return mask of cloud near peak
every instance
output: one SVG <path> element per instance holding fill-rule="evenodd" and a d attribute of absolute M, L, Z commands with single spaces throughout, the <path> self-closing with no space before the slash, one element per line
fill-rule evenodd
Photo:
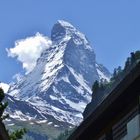
<path fill-rule="evenodd" d="M 18 40 L 15 42 L 15 46 L 13 48 L 7 49 L 6 49 L 8 53 L 9 58 L 10 57 L 14 57 L 12 58 L 16 57 L 18 61 L 20 61 L 21 62 L 23 67 L 26 71 L 26 75 L 27 74 L 32 71 L 36 64 L 37 59 L 39 58 L 41 54 L 45 49 L 49 48 L 52 42 L 51 41 L 48 37 L 41 35 L 43 34 L 37 33 L 35 34 L 37 35 L 30 37 L 28 37 L 24 39 Z"/>
<path fill-rule="evenodd" d="M 7 93 L 9 88 L 9 85 L 5 83 L 0 82 L 0 89 L 1 87 L 4 91 L 4 93 Z"/>

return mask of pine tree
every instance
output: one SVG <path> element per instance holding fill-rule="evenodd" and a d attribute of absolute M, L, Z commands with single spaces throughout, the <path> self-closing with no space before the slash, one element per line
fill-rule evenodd
<path fill-rule="evenodd" d="M 99 89 L 103 91 L 104 90 L 105 90 L 107 82 L 106 80 L 102 78 L 100 81 L 99 85 Z"/>
<path fill-rule="evenodd" d="M 128 57 L 125 63 L 124 70 L 124 72 L 127 72 L 129 70 L 131 62 L 130 64 L 130 57 Z"/>
<path fill-rule="evenodd" d="M 3 115 L 4 111 L 8 104 L 7 101 L 5 104 L 3 101 L 4 97 L 5 97 L 4 92 L 1 87 L 0 90 L 0 136 L 1 140 L 10 140 L 9 137 L 8 133 L 3 122 L 4 119 L 6 119 L 6 116 Z"/>
<path fill-rule="evenodd" d="M 140 51 L 136 51 L 135 54 L 135 58 L 136 60 L 140 60 Z"/>
<path fill-rule="evenodd" d="M 93 93 L 97 92 L 99 89 L 99 82 L 96 80 L 93 85 L 92 89 Z"/>
<path fill-rule="evenodd" d="M 26 129 L 23 128 L 23 129 L 18 130 L 14 132 L 11 133 L 13 134 L 8 134 L 8 131 L 7 131 L 3 122 L 3 120 L 7 118 L 8 117 L 9 117 L 8 113 L 7 115 L 3 115 L 3 114 L 5 110 L 8 105 L 8 103 L 7 102 L 3 102 L 3 101 L 5 97 L 5 96 L 4 92 L 2 88 L 0 88 L 0 137 L 1 139 L 0 140 L 16 140 L 21 139 L 24 134 L 26 133 Z"/>
<path fill-rule="evenodd" d="M 121 66 L 118 66 L 117 71 L 118 76 L 122 71 L 122 70 Z"/>
<path fill-rule="evenodd" d="M 132 66 L 135 62 L 136 61 L 135 54 L 134 52 L 131 52 L 131 64 Z"/>
<path fill-rule="evenodd" d="M 24 128 L 16 131 L 11 134 L 10 135 L 10 140 L 14 140 L 21 139 L 26 132 L 26 129 Z"/>
<path fill-rule="evenodd" d="M 111 81 L 115 81 L 117 77 L 117 69 L 115 68 L 113 72 L 113 74 L 111 80 Z"/>

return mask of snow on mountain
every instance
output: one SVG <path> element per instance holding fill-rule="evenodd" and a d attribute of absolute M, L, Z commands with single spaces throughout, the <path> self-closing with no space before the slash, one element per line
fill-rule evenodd
<path fill-rule="evenodd" d="M 11 86 L 8 93 L 9 95 L 14 97 L 15 103 L 12 110 L 14 114 L 18 114 L 18 116 L 23 116 L 23 114 L 27 116 L 41 120 L 47 120 L 54 123 L 56 125 L 60 126 L 60 124 L 78 125 L 82 120 L 82 113 L 84 109 L 91 99 L 91 88 L 95 80 L 99 80 L 102 78 L 109 80 L 110 74 L 104 67 L 96 63 L 95 54 L 93 48 L 89 43 L 87 39 L 84 34 L 78 31 L 74 26 L 67 22 L 60 19 L 53 27 L 51 34 L 51 38 L 52 42 L 51 46 L 46 49 L 41 55 L 37 61 L 35 68 L 28 74 L 19 81 Z M 27 105 L 24 108 L 19 106 L 24 106 L 23 104 Z M 20 104 L 16 105 L 16 102 L 20 102 Z"/>
<path fill-rule="evenodd" d="M 109 83 L 111 76 L 111 75 L 107 68 L 102 65 L 103 64 L 97 64 L 96 62 L 96 66 L 98 74 L 100 79 L 104 79 L 108 81 Z"/>
<path fill-rule="evenodd" d="M 4 91 L 6 94 L 8 92 L 9 86 L 8 84 L 0 82 L 0 86 Z"/>

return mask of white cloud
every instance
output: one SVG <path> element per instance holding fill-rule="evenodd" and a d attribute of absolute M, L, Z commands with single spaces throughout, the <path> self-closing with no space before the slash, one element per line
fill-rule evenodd
<path fill-rule="evenodd" d="M 0 87 L 4 90 L 4 93 L 7 93 L 9 88 L 9 85 L 5 83 L 0 83 Z"/>
<path fill-rule="evenodd" d="M 18 61 L 20 61 L 21 62 L 23 67 L 26 71 L 26 75 L 27 74 L 32 71 L 36 64 L 37 59 L 39 58 L 43 50 L 44 50 L 49 47 L 50 47 L 51 43 L 51 41 L 48 37 L 41 35 L 43 34 L 37 33 L 36 35 L 31 37 L 27 37 L 26 39 L 18 40 L 15 42 L 15 47 L 13 48 L 7 49 L 8 55 L 10 57 L 16 57 Z"/>

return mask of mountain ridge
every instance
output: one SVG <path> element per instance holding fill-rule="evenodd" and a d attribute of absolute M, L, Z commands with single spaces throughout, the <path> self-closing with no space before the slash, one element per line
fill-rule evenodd
<path fill-rule="evenodd" d="M 87 104 L 90 102 L 92 93 L 91 88 L 95 80 L 99 80 L 103 78 L 109 81 L 110 75 L 107 69 L 101 65 L 97 63 L 95 54 L 93 48 L 88 41 L 84 34 L 77 30 L 74 26 L 67 22 L 60 19 L 52 28 L 51 37 L 52 44 L 44 51 L 38 59 L 35 68 L 30 73 L 26 75 L 19 81 L 10 86 L 8 93 L 9 99 L 11 103 L 8 110 L 12 115 L 20 119 L 27 120 L 37 120 L 41 121 L 46 120 L 46 122 L 51 123 L 55 126 L 60 127 L 66 128 L 76 126 L 80 124 L 83 119 L 82 114 Z M 20 109 L 20 105 L 25 104 L 28 108 L 28 110 Z M 15 105 L 17 101 L 18 107 L 11 104 L 13 101 Z M 31 109 L 33 111 L 30 113 Z"/>

